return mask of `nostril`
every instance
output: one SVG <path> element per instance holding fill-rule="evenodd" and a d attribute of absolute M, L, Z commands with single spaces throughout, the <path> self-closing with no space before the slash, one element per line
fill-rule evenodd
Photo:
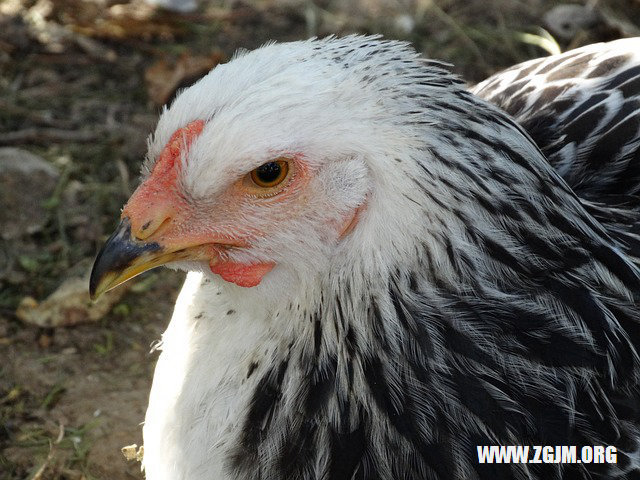
<path fill-rule="evenodd" d="M 171 222 L 171 218 L 172 217 L 168 216 L 163 218 L 153 219 L 146 221 L 141 227 L 137 229 L 133 232 L 136 239 L 140 240 L 144 240 L 148 239 L 151 235 L 157 234 L 167 226 Z"/>

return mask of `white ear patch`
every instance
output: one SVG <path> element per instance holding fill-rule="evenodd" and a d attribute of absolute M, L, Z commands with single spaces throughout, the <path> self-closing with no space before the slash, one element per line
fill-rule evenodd
<path fill-rule="evenodd" d="M 362 204 L 370 188 L 369 172 L 364 161 L 359 158 L 351 158 L 340 161 L 329 162 L 317 173 L 326 198 L 332 199 L 338 210 L 336 213 L 342 215 L 356 208 Z"/>

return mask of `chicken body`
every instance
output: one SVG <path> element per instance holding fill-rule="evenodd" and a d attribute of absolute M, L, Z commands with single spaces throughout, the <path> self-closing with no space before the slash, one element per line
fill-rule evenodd
<path fill-rule="evenodd" d="M 97 260 L 91 287 L 95 293 L 162 262 L 190 271 L 163 339 L 144 428 L 145 466 L 148 480 L 263 479 L 522 479 L 633 478 L 639 471 L 640 331 L 640 273 L 634 262 L 633 231 L 599 222 L 588 204 L 559 176 L 524 129 L 502 111 L 475 96 L 437 62 L 422 60 L 404 44 L 354 36 L 267 46 L 235 58 L 183 92 L 161 116 L 150 150 L 142 185 L 123 210 L 122 223 Z M 617 464 L 479 464 L 477 445 L 600 445 L 617 447 Z M 623 45 L 635 50 L 639 40 Z"/>

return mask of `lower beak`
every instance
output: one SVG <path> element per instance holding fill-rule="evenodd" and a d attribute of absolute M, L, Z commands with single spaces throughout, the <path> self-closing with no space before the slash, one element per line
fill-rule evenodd
<path fill-rule="evenodd" d="M 103 293 L 148 270 L 176 260 L 194 259 L 193 253 L 186 249 L 172 250 L 164 247 L 156 242 L 146 242 L 135 239 L 131 234 L 131 225 L 128 218 L 123 218 L 115 231 L 106 242 L 98 254 L 92 269 L 89 288 L 91 298 L 96 299 Z"/>

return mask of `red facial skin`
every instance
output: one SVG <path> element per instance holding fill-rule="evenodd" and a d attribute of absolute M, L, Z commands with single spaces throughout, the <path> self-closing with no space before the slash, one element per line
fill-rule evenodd
<path fill-rule="evenodd" d="M 159 156 L 149 177 L 136 190 L 123 209 L 121 217 L 129 217 L 132 235 L 141 240 L 145 240 L 158 232 L 161 225 L 166 221 L 175 217 L 188 206 L 184 198 L 179 195 L 177 184 L 178 176 L 181 166 L 181 157 L 183 150 L 188 149 L 194 140 L 201 134 L 205 122 L 197 119 L 174 133 Z"/>
<path fill-rule="evenodd" d="M 130 219 L 132 236 L 138 239 L 157 243 L 168 251 L 189 250 L 191 259 L 208 261 L 212 272 L 221 276 L 224 280 L 242 287 L 252 287 L 261 283 L 263 277 L 275 267 L 275 262 L 247 264 L 219 258 L 225 248 L 233 247 L 244 248 L 251 246 L 246 238 L 235 238 L 226 232 L 217 234 L 221 229 L 211 225 L 211 220 L 206 218 L 181 194 L 178 182 L 182 161 L 192 143 L 202 132 L 205 124 L 204 120 L 196 120 L 176 130 L 160 154 L 149 177 L 138 187 L 123 209 L 121 217 Z M 241 218 L 241 214 L 235 217 L 236 210 L 241 208 L 243 198 L 250 193 L 241 179 L 230 187 L 221 206 L 232 217 Z M 297 161 L 302 155 L 292 155 L 296 162 L 296 175 L 291 183 L 295 188 L 288 186 L 275 196 L 268 199 L 282 201 L 308 180 L 309 173 L 304 163 Z M 336 225 L 340 238 L 348 234 L 359 219 L 360 206 L 340 225 Z"/>
<path fill-rule="evenodd" d="M 149 177 L 139 186 L 123 209 L 121 217 L 130 219 L 132 236 L 140 240 L 155 241 L 166 249 L 173 250 L 197 247 L 198 258 L 209 257 L 210 267 L 213 273 L 219 274 L 224 280 L 245 287 L 257 286 L 275 264 L 269 263 L 247 265 L 229 261 L 218 261 L 221 248 L 217 245 L 245 246 L 243 239 L 223 238 L 211 238 L 208 229 L 200 228 L 171 228 L 175 226 L 188 225 L 193 208 L 180 193 L 177 183 L 181 166 L 181 156 L 186 153 L 193 141 L 201 134 L 205 124 L 204 120 L 196 120 L 179 129 L 173 134 L 161 153 Z"/>

